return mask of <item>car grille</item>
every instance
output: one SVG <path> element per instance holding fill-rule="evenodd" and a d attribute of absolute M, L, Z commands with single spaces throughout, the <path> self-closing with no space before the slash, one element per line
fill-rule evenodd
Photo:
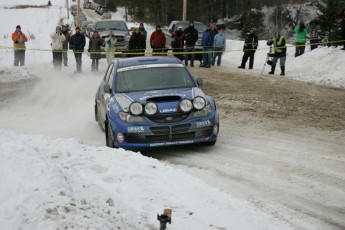
<path fill-rule="evenodd" d="M 152 122 L 161 123 L 165 123 L 178 122 L 183 120 L 187 118 L 188 116 L 188 114 L 184 114 L 180 113 L 181 114 L 173 114 L 165 115 L 147 116 L 148 120 L 149 118 Z"/>
<path fill-rule="evenodd" d="M 125 135 L 125 141 L 128 143 L 153 143 L 157 142 L 176 141 L 190 140 L 198 138 L 205 138 L 211 136 L 213 132 L 213 127 L 207 127 L 195 130 L 189 130 L 191 125 L 189 124 L 184 124 L 186 125 L 166 126 L 154 127 L 150 127 L 150 129 L 153 134 L 147 134 L 149 135 L 141 134 L 134 134 L 130 133 Z"/>
<path fill-rule="evenodd" d="M 115 36 L 117 40 L 117 42 L 124 42 L 125 41 L 124 36 L 116 36 L 115 34 Z M 108 35 L 106 35 L 102 37 L 104 39 L 108 37 Z"/>

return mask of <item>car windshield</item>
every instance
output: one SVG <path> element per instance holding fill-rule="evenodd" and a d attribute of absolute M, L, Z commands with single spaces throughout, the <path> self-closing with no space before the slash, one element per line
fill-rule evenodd
<path fill-rule="evenodd" d="M 96 29 L 98 31 L 103 31 L 116 30 L 120 30 L 127 31 L 128 29 L 126 23 L 122 21 L 99 21 L 101 22 L 97 22 L 95 30 Z"/>
<path fill-rule="evenodd" d="M 184 67 L 156 67 L 152 68 L 143 68 L 131 70 L 127 70 L 119 72 L 118 73 L 116 84 L 116 93 L 124 93 L 138 91 L 159 90 L 163 89 L 182 88 L 188 88 L 196 86 L 192 78 L 192 77 Z"/>

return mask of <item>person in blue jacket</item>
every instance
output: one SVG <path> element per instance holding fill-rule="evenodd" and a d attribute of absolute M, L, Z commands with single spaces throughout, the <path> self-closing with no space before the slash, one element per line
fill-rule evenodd
<path fill-rule="evenodd" d="M 201 67 L 210 68 L 211 66 L 212 58 L 213 44 L 213 40 L 214 36 L 212 31 L 211 30 L 211 25 L 208 25 L 206 31 L 203 32 L 202 37 L 202 44 L 201 44 L 203 48 L 203 61 L 202 65 L 199 66 Z"/>
<path fill-rule="evenodd" d="M 220 66 L 221 64 L 222 55 L 226 48 L 226 39 L 224 35 L 224 31 L 221 27 L 221 29 L 219 29 L 217 34 L 216 34 L 214 38 L 213 49 L 214 52 L 213 55 L 212 65 L 214 66 L 217 58 L 217 66 Z"/>
<path fill-rule="evenodd" d="M 79 73 L 81 72 L 82 62 L 82 54 L 84 50 L 85 44 L 86 44 L 85 37 L 80 31 L 80 27 L 76 27 L 76 31 L 74 35 L 71 36 L 70 41 L 70 45 L 69 43 L 70 49 L 74 51 L 74 55 L 76 60 L 76 65 L 77 69 L 76 72 Z"/>

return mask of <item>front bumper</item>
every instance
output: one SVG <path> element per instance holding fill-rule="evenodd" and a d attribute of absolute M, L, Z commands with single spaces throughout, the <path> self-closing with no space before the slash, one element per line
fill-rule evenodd
<path fill-rule="evenodd" d="M 193 119 L 188 122 L 184 122 L 164 124 L 136 125 L 130 123 L 129 127 L 127 123 L 121 122 L 110 121 L 114 142 L 116 146 L 126 149 L 134 149 L 154 147 L 169 146 L 191 144 L 216 141 L 218 136 L 219 126 L 219 122 L 215 115 L 213 118 Z"/>

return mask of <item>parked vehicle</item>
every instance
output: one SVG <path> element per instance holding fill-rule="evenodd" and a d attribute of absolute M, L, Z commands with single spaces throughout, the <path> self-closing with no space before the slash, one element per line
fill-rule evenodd
<path fill-rule="evenodd" d="M 172 56 L 158 56 L 154 57 L 135 57 L 124 59 L 114 59 L 107 71 L 98 88 L 95 98 L 95 119 L 105 131 L 106 145 L 110 147 L 120 147 L 126 149 L 139 149 L 143 148 L 203 143 L 207 145 L 214 145 L 217 140 L 219 128 L 219 115 L 216 109 L 215 101 L 201 90 L 202 79 L 194 77 L 180 60 Z"/>
<path fill-rule="evenodd" d="M 93 21 L 84 21 L 81 23 L 80 30 L 81 28 L 81 34 L 82 32 L 85 36 L 87 33 L 87 27 L 89 24 L 93 24 Z"/>
<path fill-rule="evenodd" d="M 106 19 L 111 19 L 112 18 L 112 14 L 108 12 L 104 12 L 106 13 L 103 13 L 101 17 L 103 20 Z"/>
<path fill-rule="evenodd" d="M 101 21 L 96 21 L 93 29 L 98 31 L 98 32 L 102 38 L 106 38 L 109 34 L 111 30 L 117 40 L 116 45 L 116 51 L 127 51 L 129 43 L 130 37 L 129 31 L 126 22 L 122 20 L 99 20 Z M 104 47 L 102 47 L 102 52 L 104 49 Z M 102 57 L 104 56 L 103 54 Z"/>

